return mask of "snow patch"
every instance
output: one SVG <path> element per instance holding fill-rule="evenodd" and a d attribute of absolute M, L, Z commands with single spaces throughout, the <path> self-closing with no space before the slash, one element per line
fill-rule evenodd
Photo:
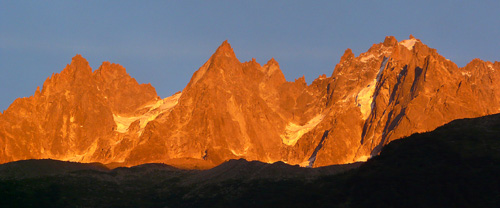
<path fill-rule="evenodd" d="M 138 116 L 123 116 L 112 114 L 117 127 L 116 131 L 122 133 L 126 133 L 132 123 L 138 120 L 140 121 L 139 126 L 140 124 L 140 132 L 141 134 L 147 124 L 161 114 L 168 111 L 169 112 L 178 102 L 178 100 L 183 93 L 178 93 L 174 95 L 158 101 L 156 103 L 149 105 L 143 107 L 149 109 L 146 113 Z"/>
<path fill-rule="evenodd" d="M 361 57 L 360 61 L 364 63 L 365 63 L 369 60 L 376 58 L 373 54 L 369 54 L 371 55 Z"/>
<path fill-rule="evenodd" d="M 75 152 L 66 154 L 65 157 L 58 159 L 64 161 L 80 162 L 84 162 L 84 160 L 87 155 L 93 155 L 95 152 L 98 146 L 98 143 L 99 139 L 96 139 L 87 149 L 86 151 L 83 151 L 83 154 L 78 154 Z"/>
<path fill-rule="evenodd" d="M 495 70 L 490 62 L 487 66 L 491 71 L 495 71 Z"/>
<path fill-rule="evenodd" d="M 291 122 L 287 125 L 285 129 L 285 133 L 280 136 L 281 137 L 284 144 L 291 146 L 295 145 L 298 140 L 306 133 L 313 129 L 315 127 L 324 119 L 325 115 L 319 114 L 313 118 L 303 125 L 298 125 Z"/>
<path fill-rule="evenodd" d="M 405 46 L 408 50 L 412 50 L 412 49 L 414 45 L 417 41 L 416 39 L 411 39 L 407 40 L 404 40 L 398 43 L 401 45 Z"/>
<path fill-rule="evenodd" d="M 347 97 L 344 99 L 339 102 L 346 103 L 349 101 L 350 97 L 349 95 L 348 97 Z"/>
<path fill-rule="evenodd" d="M 82 162 L 83 158 L 84 158 L 85 154 L 75 154 L 73 155 L 67 156 L 63 158 L 62 158 L 59 160 L 65 161 L 78 162 Z"/>
<path fill-rule="evenodd" d="M 355 162 L 365 162 L 372 157 L 369 155 L 362 155 L 364 156 L 357 157 L 355 160 Z"/>
<path fill-rule="evenodd" d="M 384 57 L 383 62 L 382 60 L 381 68 L 380 66 L 379 71 L 376 78 L 377 82 L 379 81 L 382 75 L 383 70 L 386 68 L 387 63 L 389 59 L 388 57 Z"/>
<path fill-rule="evenodd" d="M 113 114 L 113 118 L 117 126 L 117 128 L 115 131 L 122 133 L 126 133 L 127 132 L 130 125 L 135 121 L 139 119 L 139 117 L 124 117 L 117 115 Z"/>
<path fill-rule="evenodd" d="M 356 103 L 360 109 L 362 116 L 363 120 L 366 120 L 370 114 L 373 107 L 372 103 L 376 86 L 377 80 L 378 79 L 374 79 L 373 81 L 360 91 L 356 97 Z"/>
<path fill-rule="evenodd" d="M 462 75 L 465 76 L 471 77 L 471 72 L 462 72 Z"/>
<path fill-rule="evenodd" d="M 197 84 L 197 81 L 201 79 L 208 69 L 208 67 L 209 67 L 211 63 L 211 59 L 209 59 L 203 66 L 199 68 L 199 69 L 195 74 L 191 82 L 193 86 L 196 82 Z"/>
<path fill-rule="evenodd" d="M 300 167 L 312 167 L 310 165 L 310 161 L 308 160 L 303 162 L 302 162 L 298 164 Z"/>
<path fill-rule="evenodd" d="M 381 66 L 375 79 L 372 80 L 366 87 L 359 91 L 359 92 L 356 97 L 356 103 L 359 108 L 360 106 L 360 110 L 362 115 L 363 120 L 366 120 L 370 114 L 373 108 L 375 107 L 373 102 L 375 95 L 376 84 L 378 83 L 381 78 L 383 71 L 386 67 L 389 58 L 385 57 L 384 58 L 381 65 Z"/>
<path fill-rule="evenodd" d="M 244 151 L 242 152 L 244 153 L 237 153 L 235 150 L 231 149 L 229 150 L 233 153 L 232 154 L 238 157 L 241 157 L 247 154 L 248 148 L 249 147 L 245 147 Z"/>
<path fill-rule="evenodd" d="M 243 156 L 243 154 L 239 154 L 234 151 L 235 150 L 230 149 L 230 150 L 232 153 L 234 155 L 240 157 L 238 156 Z"/>

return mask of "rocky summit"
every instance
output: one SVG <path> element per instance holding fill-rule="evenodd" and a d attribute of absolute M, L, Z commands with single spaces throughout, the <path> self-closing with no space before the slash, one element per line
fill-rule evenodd
<path fill-rule="evenodd" d="M 286 80 L 277 61 L 273 59 L 262 65 L 253 60 L 246 62 L 239 61 L 226 40 L 194 75 L 183 91 L 166 98 L 160 98 L 151 84 L 138 84 L 121 65 L 105 62 L 94 72 L 86 60 L 78 54 L 61 73 L 52 75 L 31 97 L 17 99 L 0 116 L 0 164 L 18 160 L 47 158 L 77 162 L 97 162 L 113 166 L 130 166 L 148 163 L 163 163 L 182 168 L 204 169 L 213 167 L 231 159 L 257 160 L 268 163 L 282 161 L 288 164 L 315 167 L 364 161 L 378 154 L 384 145 L 412 134 L 430 131 L 455 119 L 478 117 L 500 112 L 500 62 L 488 62 L 476 59 L 461 68 L 412 36 L 408 40 L 398 41 L 393 37 L 386 37 L 382 43 L 374 44 L 368 51 L 357 56 L 348 48 L 329 77 L 321 75 L 308 86 L 303 77 L 291 82 Z"/>

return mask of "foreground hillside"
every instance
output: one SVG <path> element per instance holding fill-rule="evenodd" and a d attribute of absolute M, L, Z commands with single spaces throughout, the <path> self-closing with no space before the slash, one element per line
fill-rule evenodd
<path fill-rule="evenodd" d="M 45 160 L 22 161 L 0 165 L 0 207 L 26 207 L 39 206 L 62 207 L 494 207 L 500 203 L 500 114 L 480 118 L 456 120 L 431 132 L 412 135 L 407 138 L 391 142 L 384 147 L 380 155 L 369 160 L 358 168 L 357 164 L 309 169 L 280 163 L 270 164 L 240 160 L 232 160 L 210 170 L 182 170 L 159 164 L 147 164 L 130 168 L 120 168 L 108 170 L 96 164 L 82 164 Z M 50 164 L 53 171 L 45 171 L 38 176 L 34 174 L 25 174 L 26 171 L 35 171 Z"/>

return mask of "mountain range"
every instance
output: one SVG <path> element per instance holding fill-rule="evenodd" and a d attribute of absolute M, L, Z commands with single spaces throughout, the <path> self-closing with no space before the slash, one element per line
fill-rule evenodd
<path fill-rule="evenodd" d="M 163 163 L 186 169 L 209 169 L 232 159 L 254 160 L 269 163 L 281 162 L 306 167 L 318 167 L 359 162 L 377 156 L 388 143 L 418 133 L 428 132 L 456 119 L 478 117 L 500 113 L 500 62 L 491 62 L 474 59 L 464 67 L 459 67 L 413 36 L 401 41 L 389 36 L 381 43 L 372 45 L 368 51 L 355 56 L 351 50 L 347 49 L 330 76 L 322 75 L 308 85 L 303 77 L 291 82 L 286 80 L 277 61 L 272 59 L 262 66 L 255 59 L 240 63 L 228 42 L 224 41 L 207 62 L 196 71 L 183 91 L 166 98 L 160 98 L 151 84 L 138 84 L 121 65 L 105 62 L 95 71 L 81 55 L 77 55 L 60 73 L 52 74 L 32 96 L 15 100 L 0 116 L 0 163 L 22 160 L 47 158 L 67 161 L 105 164 L 109 167 L 132 166 L 148 163 Z"/>

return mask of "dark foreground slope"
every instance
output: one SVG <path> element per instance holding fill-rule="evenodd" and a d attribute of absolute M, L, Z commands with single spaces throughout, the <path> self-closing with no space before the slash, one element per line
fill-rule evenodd
<path fill-rule="evenodd" d="M 500 114 L 480 118 L 456 120 L 431 132 L 413 135 L 405 139 L 396 141 L 385 147 L 379 156 L 370 160 L 360 168 L 343 175 L 330 178 L 341 182 L 344 189 L 348 190 L 346 203 L 360 207 L 370 207 L 374 206 L 387 207 L 481 207 L 496 207 L 500 202 Z M 322 182 L 329 181 L 326 177 Z"/>
<path fill-rule="evenodd" d="M 6 165 L 18 168 L 16 170 L 34 170 L 30 168 L 20 168 L 20 163 L 0 165 L 0 207 L 44 206 L 59 207 L 253 207 L 494 207 L 500 203 L 500 114 L 480 118 L 456 120 L 429 133 L 416 134 L 404 139 L 392 142 L 384 148 L 381 154 L 356 168 L 359 164 L 343 166 L 331 166 L 315 169 L 301 168 L 280 163 L 270 164 L 240 160 L 232 160 L 212 169 L 204 171 L 190 170 L 181 170 L 161 164 L 149 164 L 128 168 L 119 168 L 112 170 L 106 170 L 95 165 L 91 165 L 86 169 L 78 167 L 74 170 L 58 168 L 65 171 L 37 176 L 33 173 L 23 177 L 12 177 L 14 169 L 6 174 Z M 31 166 L 37 161 L 29 161 Z M 58 162 L 64 165 L 68 163 Z"/>

